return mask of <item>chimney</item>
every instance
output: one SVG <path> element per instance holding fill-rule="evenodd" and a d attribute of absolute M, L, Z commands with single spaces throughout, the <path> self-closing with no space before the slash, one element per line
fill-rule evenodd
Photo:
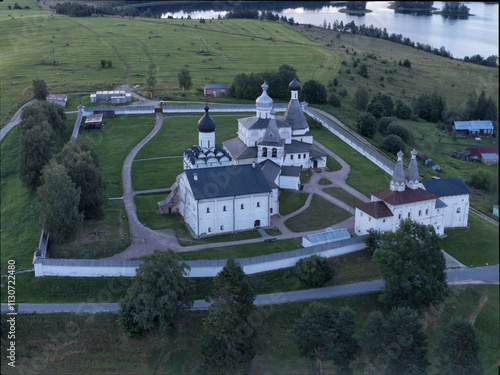
<path fill-rule="evenodd" d="M 253 161 L 252 166 L 252 168 L 256 169 L 255 168 L 255 164 L 256 166 L 255 161 Z"/>
<path fill-rule="evenodd" d="M 197 173 L 194 173 L 193 178 L 194 176 L 194 181 L 198 181 L 198 177 Z"/>

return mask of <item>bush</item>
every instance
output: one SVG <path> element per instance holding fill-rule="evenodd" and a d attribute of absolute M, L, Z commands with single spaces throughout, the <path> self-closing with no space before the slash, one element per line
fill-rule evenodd
<path fill-rule="evenodd" d="M 341 107 L 341 102 L 338 96 L 333 92 L 331 92 L 328 97 L 328 103 L 334 107 Z"/>
<path fill-rule="evenodd" d="M 472 173 L 468 182 L 468 184 L 472 187 L 485 191 L 489 191 L 490 189 L 491 183 L 490 179 L 491 179 L 487 173 L 481 170 L 476 170 L 476 171 Z"/>
<path fill-rule="evenodd" d="M 384 138 L 381 148 L 393 154 L 397 154 L 400 150 L 405 153 L 406 145 L 404 142 L 399 136 L 391 134 Z"/>
<path fill-rule="evenodd" d="M 311 257 L 305 258 L 298 261 L 295 267 L 295 271 L 298 277 L 305 283 L 310 286 L 314 287 L 318 287 L 322 285 L 327 281 L 333 277 L 334 273 L 334 269 L 326 258 L 321 257 L 317 255 L 312 255 Z"/>
<path fill-rule="evenodd" d="M 393 134 L 399 136 L 405 143 L 409 143 L 411 141 L 411 137 L 412 137 L 410 132 L 407 128 L 396 122 L 391 122 L 388 126 L 386 130 L 386 134 L 389 135 Z"/>
<path fill-rule="evenodd" d="M 390 116 L 383 116 L 385 117 L 381 117 L 378 121 L 378 131 L 383 134 L 386 135 L 387 135 L 387 129 L 389 125 L 398 120 L 394 117 Z"/>
<path fill-rule="evenodd" d="M 399 100 L 396 100 L 394 111 L 394 115 L 402 119 L 408 119 L 412 117 L 413 112 L 409 106 L 402 101 L 398 99 Z"/>
<path fill-rule="evenodd" d="M 360 134 L 369 138 L 373 138 L 376 132 L 377 128 L 377 121 L 374 116 L 373 116 L 369 113 L 362 113 L 359 118 L 357 122 L 357 127 L 358 131 Z"/>

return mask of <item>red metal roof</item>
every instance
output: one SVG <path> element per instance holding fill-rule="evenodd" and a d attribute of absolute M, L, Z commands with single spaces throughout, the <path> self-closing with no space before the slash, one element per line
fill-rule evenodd
<path fill-rule="evenodd" d="M 380 201 L 375 201 L 377 202 L 372 202 L 360 204 L 355 208 L 357 208 L 371 216 L 375 218 L 380 218 L 393 216 L 393 214 L 384 202 Z"/>
<path fill-rule="evenodd" d="M 376 197 L 389 204 L 394 206 L 422 201 L 430 200 L 435 199 L 440 197 L 421 188 L 413 189 L 407 188 L 403 191 L 394 191 L 390 189 L 385 189 L 373 192 L 371 194 Z"/>
<path fill-rule="evenodd" d="M 479 156 L 483 153 L 494 153 L 498 154 L 499 152 L 499 146 L 497 145 L 494 145 L 492 146 L 471 147 L 467 149 L 470 151 L 471 155 Z"/>

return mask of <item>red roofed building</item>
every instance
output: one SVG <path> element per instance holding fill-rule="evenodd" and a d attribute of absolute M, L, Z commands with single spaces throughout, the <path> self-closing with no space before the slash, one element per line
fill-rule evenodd
<path fill-rule="evenodd" d="M 444 207 L 448 206 L 441 200 L 439 196 L 424 189 L 419 179 L 418 167 L 416 157 L 417 153 L 414 149 L 406 176 L 402 160 L 403 152 L 398 152 L 398 158 L 389 188 L 371 192 L 371 202 L 358 205 L 355 211 L 355 234 L 360 235 L 367 234 L 369 229 L 373 229 L 381 231 L 394 231 L 398 229 L 400 221 L 404 219 L 410 219 L 426 225 L 432 225 L 438 235 L 444 234 Z"/>
<path fill-rule="evenodd" d="M 471 147 L 467 149 L 470 151 L 470 160 L 480 160 L 481 158 L 481 154 L 497 154 L 498 156 L 499 151 L 499 147 L 498 145 L 494 145 L 492 146 Z"/>

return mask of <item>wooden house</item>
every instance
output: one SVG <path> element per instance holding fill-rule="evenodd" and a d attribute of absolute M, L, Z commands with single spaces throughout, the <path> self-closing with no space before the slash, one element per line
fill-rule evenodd
<path fill-rule="evenodd" d="M 488 120 L 489 121 L 482 121 L 479 120 L 475 121 L 454 121 L 454 127 L 459 137 L 492 137 L 494 128 L 492 122 Z"/>
<path fill-rule="evenodd" d="M 207 98 L 207 96 L 218 97 L 223 97 L 227 96 L 228 88 L 228 84 L 226 83 L 222 83 L 224 84 L 206 84 L 204 87 L 204 94 Z"/>

